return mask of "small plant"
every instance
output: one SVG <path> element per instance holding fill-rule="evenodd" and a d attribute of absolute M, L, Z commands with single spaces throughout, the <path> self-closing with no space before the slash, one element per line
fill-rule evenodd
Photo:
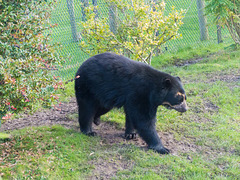
<path fill-rule="evenodd" d="M 157 3 L 153 2 L 147 3 L 143 0 L 130 1 L 126 0 L 108 0 L 107 5 L 114 17 L 109 17 L 117 20 L 112 22 L 108 23 L 108 17 L 101 16 L 96 16 L 95 12 L 100 12 L 96 6 L 90 6 L 85 9 L 86 21 L 82 21 L 81 24 L 82 29 L 81 34 L 84 40 L 79 43 L 82 50 L 91 56 L 100 53 L 108 51 L 112 51 L 119 54 L 122 54 L 136 60 L 150 64 L 153 56 L 161 46 L 170 40 L 182 36 L 178 33 L 179 27 L 184 23 L 182 22 L 184 10 L 179 11 L 173 8 L 171 12 L 167 15 L 165 13 L 165 5 L 164 1 Z"/>
<path fill-rule="evenodd" d="M 222 1 L 216 0 L 206 0 L 207 4 L 205 10 L 206 8 L 206 13 L 214 16 L 214 22 L 219 25 L 221 26 L 225 26 L 226 25 L 232 38 L 236 44 L 240 45 L 240 1 L 238 0 L 220 0 Z"/>
<path fill-rule="evenodd" d="M 49 44 L 50 36 L 50 31 L 54 26 L 49 23 L 50 10 L 52 5 L 41 1 L 35 1 L 21 0 L 15 1 L 4 1 L 0 3 L 0 82 L 0 119 L 9 119 L 13 113 L 18 112 L 24 109 L 33 107 L 37 103 L 47 106 L 51 106 L 52 103 L 58 99 L 57 95 L 55 93 L 62 85 L 61 80 L 53 75 L 52 71 L 57 69 L 63 61 L 55 52 L 55 45 Z"/>

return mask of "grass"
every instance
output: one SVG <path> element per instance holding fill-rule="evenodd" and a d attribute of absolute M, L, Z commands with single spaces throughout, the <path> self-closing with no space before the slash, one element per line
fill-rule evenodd
<path fill-rule="evenodd" d="M 9 139 L 11 137 L 10 134 L 2 133 L 0 133 L 0 141 L 3 141 Z"/>
<path fill-rule="evenodd" d="M 10 139 L 4 141 L 0 139 L 0 157 L 2 158 L 0 162 L 0 174 L 3 179 L 23 179 L 27 178 L 40 179 L 82 179 L 95 177 L 109 179 L 107 178 L 118 179 L 240 179 L 240 107 L 240 83 L 239 79 L 240 73 L 240 50 L 233 51 L 221 51 L 210 56 L 205 55 L 201 61 L 195 64 L 178 67 L 170 65 L 159 65 L 157 57 L 153 65 L 161 70 L 181 77 L 187 96 L 187 101 L 190 108 L 188 112 L 181 114 L 173 110 L 168 110 L 163 107 L 159 107 L 157 115 L 157 131 L 163 133 L 162 138 L 166 139 L 164 133 L 173 135 L 173 139 L 167 138 L 170 146 L 172 142 L 171 151 L 178 149 L 178 153 L 173 153 L 169 155 L 160 155 L 150 150 L 147 151 L 138 147 L 132 143 L 116 143 L 110 145 L 99 137 L 88 137 L 72 130 L 69 130 L 59 126 L 47 127 L 28 128 L 12 132 Z M 119 110 L 114 110 L 104 116 L 102 121 L 110 121 L 114 125 L 121 129 L 124 127 L 124 115 L 121 109 Z M 189 57 L 186 52 L 182 54 L 168 54 L 175 61 L 174 57 L 186 60 L 184 57 Z M 109 172 L 110 176 L 103 176 L 104 172 Z M 67 95 L 70 95 L 74 91 L 68 90 Z M 160 61 L 164 57 L 159 57 Z M 71 88 L 72 84 L 68 86 Z"/>
<path fill-rule="evenodd" d="M 208 45 L 204 46 L 202 45 L 197 48 L 194 48 L 190 46 L 188 46 L 181 48 L 175 53 L 167 52 L 158 56 L 153 58 L 152 62 L 152 66 L 156 67 L 157 68 L 162 68 L 164 67 L 173 65 L 178 64 L 180 65 L 186 63 L 186 61 L 193 61 L 197 59 L 206 57 L 216 53 L 224 48 L 230 47 L 229 46 L 229 44 L 210 44 L 212 45 Z"/>
<path fill-rule="evenodd" d="M 12 140 L 4 145 L 4 149 L 1 149 L 2 155 L 4 159 L 1 163 L 1 175 L 4 174 L 2 178 L 14 178 L 21 179 L 34 177 L 34 179 L 58 179 L 62 177 L 69 179 L 73 177 L 78 177 L 80 178 L 90 174 L 89 173 L 93 167 L 88 163 L 89 157 L 88 153 L 98 146 L 97 139 L 93 140 L 91 144 L 88 143 L 90 138 L 70 130 L 67 130 L 59 126 L 54 126 L 50 128 L 46 127 L 26 129 L 18 131 L 12 132 L 13 137 Z"/>

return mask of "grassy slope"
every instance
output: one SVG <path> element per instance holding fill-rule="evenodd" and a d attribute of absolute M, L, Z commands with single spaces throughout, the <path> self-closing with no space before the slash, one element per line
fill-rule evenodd
<path fill-rule="evenodd" d="M 0 163 L 0 174 L 4 179 L 15 178 L 54 179 L 64 178 L 67 179 L 76 179 L 90 177 L 99 167 L 103 167 L 102 171 L 109 170 L 113 166 L 118 169 L 115 178 L 120 179 L 221 179 L 240 179 L 240 129 L 240 84 L 239 80 L 240 72 L 240 50 L 232 52 L 221 52 L 217 55 L 213 55 L 196 64 L 180 67 L 170 66 L 163 68 L 156 62 L 152 63 L 160 69 L 171 74 L 180 76 L 183 82 L 187 95 L 187 99 L 190 110 L 182 115 L 178 112 L 160 107 L 157 116 L 157 128 L 159 132 L 171 132 L 176 140 L 190 143 L 198 147 L 198 150 L 186 153 L 182 151 L 178 154 L 160 155 L 151 151 L 145 151 L 133 145 L 125 146 L 118 144 L 111 146 L 100 142 L 99 137 L 87 137 L 71 130 L 67 130 L 59 126 L 51 127 L 42 127 L 31 129 L 27 129 L 11 132 L 11 140 L 0 140 L 0 157 L 4 157 Z M 103 120 L 112 121 L 120 127 L 124 127 L 124 114 L 118 110 L 114 110 L 103 117 Z M 105 163 L 110 166 L 104 169 Z"/>

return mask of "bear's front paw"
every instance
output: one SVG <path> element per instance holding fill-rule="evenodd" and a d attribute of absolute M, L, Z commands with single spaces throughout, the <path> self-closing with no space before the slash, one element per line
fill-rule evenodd
<path fill-rule="evenodd" d="M 125 133 L 125 139 L 127 140 L 136 139 L 136 133 Z"/>
<path fill-rule="evenodd" d="M 170 152 L 170 150 L 162 146 L 158 146 L 160 145 L 156 146 L 149 147 L 149 149 L 151 149 L 161 154 L 169 154 Z"/>
<path fill-rule="evenodd" d="M 97 133 L 95 132 L 89 132 L 87 133 L 83 133 L 86 134 L 88 136 L 97 136 Z"/>

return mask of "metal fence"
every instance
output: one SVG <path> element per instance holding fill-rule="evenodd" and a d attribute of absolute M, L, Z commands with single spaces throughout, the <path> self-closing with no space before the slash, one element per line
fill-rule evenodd
<path fill-rule="evenodd" d="M 88 58 L 88 56 L 82 52 L 79 47 L 78 38 L 81 36 L 80 31 L 80 21 L 84 20 L 83 8 L 89 4 L 93 4 L 99 6 L 98 16 L 109 16 L 110 19 L 113 15 L 111 11 L 106 4 L 106 0 L 60 0 L 57 5 L 57 6 L 52 15 L 51 19 L 52 23 L 58 24 L 57 28 L 53 29 L 53 42 L 60 42 L 62 45 L 62 49 L 58 52 L 67 59 L 63 69 L 59 71 L 59 75 L 66 79 L 72 79 L 77 69 L 84 60 Z M 184 23 L 180 29 L 180 33 L 182 34 L 182 38 L 180 39 L 170 41 L 165 44 L 163 48 L 163 53 L 167 51 L 171 52 L 175 52 L 180 49 L 189 47 L 193 47 L 206 46 L 213 43 L 218 43 L 221 41 L 226 42 L 231 39 L 226 29 L 220 29 L 215 25 L 213 25 L 211 17 L 205 17 L 203 9 L 204 5 L 204 0 L 165 0 L 166 6 L 166 11 L 170 10 L 173 5 L 177 9 L 187 9 L 186 14 L 183 20 Z M 109 23 L 113 21 L 109 20 Z"/>

